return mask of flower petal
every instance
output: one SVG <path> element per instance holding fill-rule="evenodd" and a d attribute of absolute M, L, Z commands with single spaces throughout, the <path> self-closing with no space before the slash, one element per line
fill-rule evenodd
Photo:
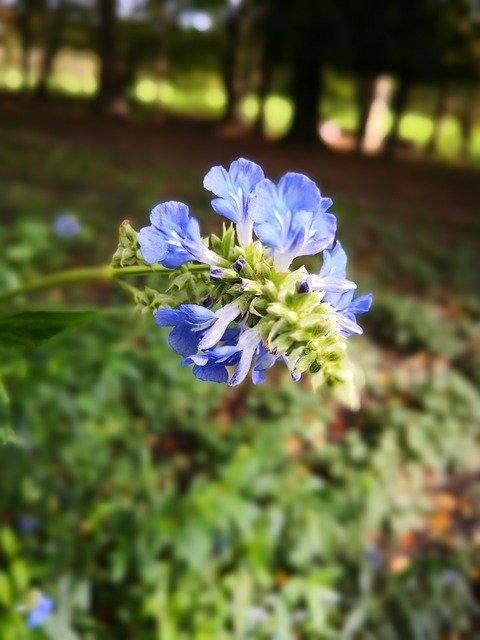
<path fill-rule="evenodd" d="M 138 239 L 140 247 L 140 251 L 143 258 L 148 264 L 154 264 L 162 261 L 166 255 L 168 247 L 164 237 L 154 226 L 143 227 L 139 232 Z"/>
<path fill-rule="evenodd" d="M 212 167 L 205 177 L 203 184 L 205 188 L 215 194 L 217 198 L 212 201 L 212 207 L 218 213 L 238 224 L 242 223 L 248 218 L 247 209 L 247 201 L 253 188 L 264 176 L 263 171 L 260 166 L 253 162 L 243 158 L 239 159 L 231 163 L 228 173 L 223 166 Z"/>
<path fill-rule="evenodd" d="M 157 325 L 164 327 L 171 326 L 175 326 L 184 322 L 184 315 L 181 310 L 175 310 L 168 308 L 161 308 L 154 313 L 154 317 Z"/>
<path fill-rule="evenodd" d="M 222 383 L 226 383 L 228 380 L 228 371 L 224 365 L 208 364 L 204 366 L 194 365 L 192 370 L 194 374 L 198 379 L 210 382 Z"/>
<path fill-rule="evenodd" d="M 192 328 L 184 325 L 180 325 L 173 328 L 168 337 L 168 341 L 173 350 L 177 353 L 185 357 L 190 356 L 197 353 L 199 340 L 200 340 L 201 334 L 193 331 Z"/>

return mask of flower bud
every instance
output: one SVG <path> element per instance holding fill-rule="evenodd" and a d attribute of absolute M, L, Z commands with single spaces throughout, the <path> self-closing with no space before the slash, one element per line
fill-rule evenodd
<path fill-rule="evenodd" d="M 212 267 L 210 271 L 210 273 L 209 277 L 210 281 L 216 283 L 221 281 L 224 271 L 225 270 L 219 267 Z"/>

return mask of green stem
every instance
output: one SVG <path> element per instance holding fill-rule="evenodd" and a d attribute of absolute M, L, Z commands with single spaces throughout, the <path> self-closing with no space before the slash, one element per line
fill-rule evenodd
<path fill-rule="evenodd" d="M 110 265 L 73 269 L 59 272 L 37 278 L 16 288 L 0 292 L 0 303 L 15 297 L 59 286 L 70 284 L 93 282 L 109 282 L 126 277 L 156 274 L 168 274 L 177 271 L 181 269 L 169 269 L 160 265 L 144 266 L 132 266 L 115 268 Z M 202 264 L 191 264 L 187 267 L 189 271 L 198 273 L 208 271 L 210 266 Z"/>

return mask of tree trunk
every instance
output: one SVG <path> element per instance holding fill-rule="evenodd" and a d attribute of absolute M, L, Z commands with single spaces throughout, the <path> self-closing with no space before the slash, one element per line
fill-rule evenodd
<path fill-rule="evenodd" d="M 440 134 L 442 122 L 447 112 L 448 92 L 448 88 L 445 83 L 440 86 L 437 97 L 433 119 L 433 128 L 432 133 L 425 147 L 425 153 L 432 156 L 436 151 Z"/>
<path fill-rule="evenodd" d="M 272 27 L 272 19 L 270 9 L 270 4 L 264 8 L 265 13 L 261 22 L 259 28 L 263 33 L 263 40 L 258 68 L 258 74 L 259 80 L 257 90 L 259 109 L 253 125 L 253 132 L 262 136 L 265 119 L 265 104 L 268 93 L 270 89 L 273 73 L 275 66 L 275 52 L 278 45 L 276 35 Z"/>
<path fill-rule="evenodd" d="M 232 10 L 226 21 L 226 30 L 227 44 L 223 60 L 222 70 L 223 80 L 226 97 L 226 105 L 222 120 L 226 122 L 235 119 L 237 103 L 236 80 L 236 68 L 237 52 L 239 44 L 239 13 L 240 9 L 236 10 Z"/>
<path fill-rule="evenodd" d="M 362 77 L 357 80 L 356 96 L 358 115 L 358 122 L 356 134 L 356 146 L 357 150 L 361 150 L 365 136 L 367 123 L 374 95 L 375 83 L 375 79 L 369 76 L 367 77 Z"/>
<path fill-rule="evenodd" d="M 384 153 L 388 156 L 392 156 L 399 140 L 399 135 L 400 123 L 406 108 L 411 85 L 410 80 L 405 79 L 401 79 L 393 97 L 392 106 L 394 117 L 391 129 L 385 140 L 385 148 Z"/>
<path fill-rule="evenodd" d="M 32 29 L 31 25 L 32 11 L 29 0 L 22 0 L 19 6 L 18 25 L 21 47 L 22 90 L 24 93 L 28 93 L 30 89 L 30 55 L 32 44 Z"/>
<path fill-rule="evenodd" d="M 241 0 L 237 8 L 231 8 L 226 23 L 227 44 L 223 61 L 223 80 L 227 100 L 223 118 L 224 122 L 238 120 L 240 99 L 245 92 L 246 78 L 250 71 L 246 59 L 246 40 L 251 27 L 252 0 Z"/>
<path fill-rule="evenodd" d="M 117 44 L 116 0 L 99 0 L 99 6 L 98 50 L 100 61 L 100 69 L 99 88 L 96 99 L 96 103 L 98 111 L 103 114 L 112 114 L 115 110 L 115 103 L 120 96 L 119 76 Z"/>
<path fill-rule="evenodd" d="M 322 81 L 318 62 L 313 58 L 305 56 L 298 52 L 293 61 L 292 68 L 293 75 L 292 82 L 292 99 L 294 107 L 294 114 L 292 124 L 284 140 L 295 145 L 310 146 L 321 144 L 318 132 L 319 106 L 322 93 Z"/>
<path fill-rule="evenodd" d="M 462 160 L 466 162 L 469 158 L 471 138 L 473 130 L 475 111 L 475 85 L 472 83 L 467 90 L 463 107 L 460 115 L 461 135 L 461 147 L 459 152 Z"/>
<path fill-rule="evenodd" d="M 284 26 L 284 38 L 290 38 L 291 74 L 291 94 L 294 110 L 294 114 L 291 126 L 284 139 L 286 143 L 306 146 L 321 145 L 318 133 L 319 109 L 323 86 L 322 72 L 324 49 L 325 45 L 322 36 L 322 31 L 325 27 L 324 18 L 324 5 L 316 0 L 290 0 L 290 11 Z"/>
<path fill-rule="evenodd" d="M 46 38 L 40 70 L 39 80 L 35 92 L 36 98 L 43 98 L 47 95 L 49 77 L 50 79 L 54 59 L 61 45 L 61 38 L 65 15 L 65 0 L 59 0 L 57 7 L 51 16 L 46 31 Z"/>

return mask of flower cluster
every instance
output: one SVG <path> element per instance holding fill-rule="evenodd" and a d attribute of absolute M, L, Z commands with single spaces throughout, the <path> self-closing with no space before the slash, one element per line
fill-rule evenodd
<path fill-rule="evenodd" d="M 34 629 L 41 626 L 46 618 L 48 618 L 52 613 L 54 608 L 54 604 L 53 600 L 41 591 L 37 591 L 34 596 L 34 601 L 29 610 L 26 622 L 29 629 Z"/>
<path fill-rule="evenodd" d="M 293 380 L 308 372 L 316 385 L 325 384 L 337 390 L 343 398 L 355 391 L 354 373 L 346 355 L 346 337 L 363 332 L 355 317 L 369 310 L 372 300 L 371 294 L 354 298 L 355 284 L 346 277 L 347 257 L 340 243 L 335 241 L 336 217 L 329 211 L 333 200 L 322 196 L 316 184 L 306 176 L 296 173 L 286 173 L 276 184 L 265 177 L 262 168 L 254 162 L 241 158 L 231 163 L 228 170 L 220 166 L 213 167 L 204 178 L 204 187 L 214 194 L 212 209 L 233 223 L 225 227 L 221 238 L 213 234 L 207 241 L 201 237 L 198 223 L 184 203 L 172 201 L 157 205 L 151 213 L 149 226 L 142 228 L 138 234 L 129 228 L 129 246 L 125 247 L 125 230 L 122 249 L 130 258 L 138 254 L 144 263 L 177 270 L 167 294 L 152 295 L 151 288 L 142 301 L 153 310 L 157 325 L 172 328 L 169 337 L 170 346 L 183 357 L 183 365 L 193 365 L 193 375 L 203 380 L 239 385 L 250 372 L 254 383 L 263 382 L 266 371 L 279 361 L 288 367 Z M 323 265 L 318 274 L 310 274 L 304 266 L 292 268 L 292 261 L 302 256 L 312 256 L 323 252 Z M 200 262 L 206 267 L 197 269 L 179 268 L 191 262 Z"/>

